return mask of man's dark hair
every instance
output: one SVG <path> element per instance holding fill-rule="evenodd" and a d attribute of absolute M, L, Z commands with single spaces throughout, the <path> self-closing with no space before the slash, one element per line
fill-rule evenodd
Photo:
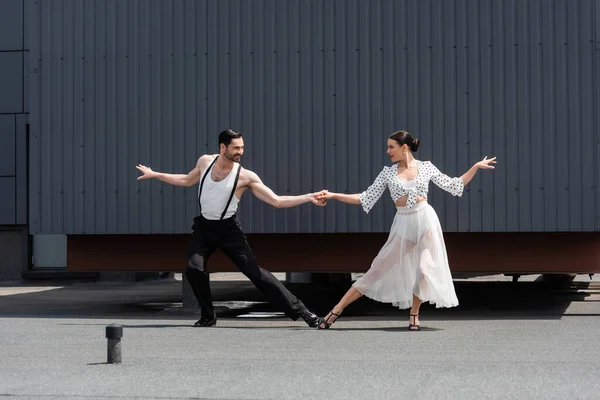
<path fill-rule="evenodd" d="M 223 143 L 226 147 L 231 143 L 232 139 L 234 139 L 242 137 L 242 134 L 235 131 L 231 129 L 229 129 L 222 131 L 219 135 L 219 145 Z"/>

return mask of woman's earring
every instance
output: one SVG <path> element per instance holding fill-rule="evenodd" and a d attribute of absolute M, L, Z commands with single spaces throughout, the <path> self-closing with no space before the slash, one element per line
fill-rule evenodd
<path fill-rule="evenodd" d="M 404 155 L 406 155 L 406 152 L 403 152 Z"/>

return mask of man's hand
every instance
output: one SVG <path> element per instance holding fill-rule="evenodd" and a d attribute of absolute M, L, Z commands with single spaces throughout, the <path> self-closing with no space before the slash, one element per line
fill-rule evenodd
<path fill-rule="evenodd" d="M 197 162 L 195 167 L 187 174 L 171 174 L 154 171 L 149 167 L 139 164 L 135 167 L 143 174 L 137 177 L 137 180 L 144 180 L 153 178 L 165 183 L 176 186 L 189 187 L 199 182 L 201 174 L 201 166 L 209 156 L 202 156 Z"/>
<path fill-rule="evenodd" d="M 155 177 L 156 173 L 149 167 L 144 166 L 144 165 L 138 164 L 136 167 L 141 173 L 142 171 L 142 175 L 137 178 L 137 180 L 150 179 Z"/>

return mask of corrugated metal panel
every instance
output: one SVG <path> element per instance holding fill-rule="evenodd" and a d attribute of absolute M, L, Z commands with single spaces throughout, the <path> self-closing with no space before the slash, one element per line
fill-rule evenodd
<path fill-rule="evenodd" d="M 51 233 L 136 233 L 187 232 L 196 213 L 196 188 L 175 188 L 156 182 L 136 182 L 138 162 L 166 172 L 188 172 L 201 154 L 217 151 L 217 132 L 230 127 L 245 133 L 246 153 L 242 162 L 279 194 L 298 194 L 325 188 L 335 191 L 359 192 L 366 188 L 386 163 L 386 136 L 398 129 L 407 129 L 423 142 L 418 158 L 429 159 L 449 175 L 460 175 L 484 155 L 499 157 L 497 170 L 480 172 L 459 200 L 432 186 L 430 199 L 447 231 L 591 231 L 599 229 L 600 201 L 598 170 L 586 165 L 599 165 L 598 90 L 599 0 L 519 1 L 515 0 L 333 1 L 252 1 L 66 0 L 52 2 L 28 2 L 32 112 L 31 169 L 31 231 Z M 387 231 L 394 211 L 387 192 L 371 214 L 365 215 L 358 207 L 332 203 L 325 210 L 308 205 L 288 210 L 275 210 L 246 195 L 239 212 L 247 232 L 312 232 Z"/>
<path fill-rule="evenodd" d="M 15 160 L 16 156 L 15 152 L 16 132 L 16 124 L 14 115 L 0 115 L 0 177 L 15 176 Z"/>
<path fill-rule="evenodd" d="M 14 114 L 23 112 L 23 83 L 22 79 L 23 73 L 23 51 L 0 51 L 0 92 L 3 94 L 0 97 L 0 114 Z"/>
<path fill-rule="evenodd" d="M 26 150 L 24 143 L 25 136 L 22 129 L 25 116 L 21 114 L 23 109 L 23 4 L 20 0 L 5 0 L 0 6 L 1 10 L 0 17 L 0 225 L 7 225 L 24 224 L 22 209 L 27 205 L 25 199 L 21 196 L 26 182 L 23 172 L 23 163 Z"/>
<path fill-rule="evenodd" d="M 23 49 L 23 4 L 22 0 L 3 0 L 1 4 L 0 21 L 0 50 L 5 51 L 19 51 Z"/>
<path fill-rule="evenodd" d="M 15 177 L 16 163 L 16 138 L 15 115 L 0 115 L 0 225 L 11 224 L 16 224 L 15 219 L 16 215 L 15 210 L 15 189 L 16 181 Z"/>
<path fill-rule="evenodd" d="M 0 176 L 0 193 L 2 193 L 2 196 L 0 196 L 0 225 L 13 225 L 16 223 L 15 216 L 15 186 L 16 182 L 15 177 L 8 177 Z"/>
<path fill-rule="evenodd" d="M 27 201 L 27 181 L 28 177 L 27 170 L 27 127 L 26 115 L 16 115 L 16 141 L 15 148 L 16 152 L 15 169 L 16 189 L 15 223 L 21 225 L 27 225 L 27 210 L 28 206 Z"/>
<path fill-rule="evenodd" d="M 600 173 L 597 171 L 600 171 L 600 124 L 597 117 L 600 116 L 600 88 L 597 82 L 600 82 L 600 6 L 600 0 L 595 0 L 594 7 L 595 12 L 590 14 L 595 16 L 594 20 L 595 26 L 594 32 L 595 32 L 594 77 L 594 82 L 597 83 L 593 86 L 594 104 L 595 108 L 594 117 L 594 127 L 596 143 L 596 150 L 595 154 L 596 158 L 596 167 L 593 173 L 595 175 L 596 203 L 596 230 L 600 230 Z M 586 218 L 590 214 L 586 213 Z"/>

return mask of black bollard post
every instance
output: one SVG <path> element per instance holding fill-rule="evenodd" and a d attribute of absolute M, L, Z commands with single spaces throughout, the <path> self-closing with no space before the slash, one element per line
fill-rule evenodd
<path fill-rule="evenodd" d="M 123 335 L 123 329 L 121 325 L 115 324 L 110 325 L 106 326 L 106 338 L 108 339 L 107 350 L 107 364 L 119 364 L 122 362 L 121 339 Z"/>

